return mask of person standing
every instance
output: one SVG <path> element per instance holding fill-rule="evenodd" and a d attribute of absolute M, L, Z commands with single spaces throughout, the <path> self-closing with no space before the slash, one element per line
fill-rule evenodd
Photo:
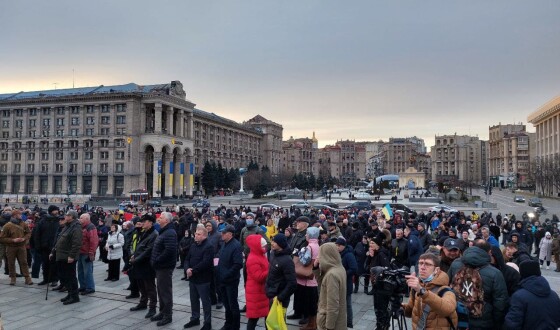
<path fill-rule="evenodd" d="M 30 276 L 27 260 L 27 254 L 26 245 L 31 236 L 31 231 L 28 226 L 27 223 L 22 220 L 22 215 L 20 210 L 17 209 L 12 211 L 11 220 L 5 225 L 4 225 L 0 234 L 0 243 L 5 244 L 6 248 L 6 253 L 8 261 L 8 265 L 10 281 L 10 285 L 15 285 L 16 281 L 16 270 L 15 261 L 17 260 L 21 271 L 25 278 L 25 285 L 32 285 L 33 282 Z"/>
<path fill-rule="evenodd" d="M 76 211 L 70 210 L 64 215 L 64 220 L 59 223 L 64 226 L 59 235 L 54 248 L 49 258 L 54 258 L 57 263 L 57 267 L 59 274 L 61 285 L 68 290 L 68 295 L 61 299 L 64 305 L 72 304 L 80 301 L 78 294 L 78 283 L 76 275 L 76 266 L 79 256 L 82 243 L 82 229 L 78 219 L 78 215 Z"/>
<path fill-rule="evenodd" d="M 298 255 L 301 248 L 307 245 L 307 240 L 306 236 L 310 221 L 306 216 L 301 216 L 296 219 L 296 228 L 297 232 L 293 235 L 289 245 L 292 255 Z M 299 283 L 305 280 L 298 279 L 298 284 L 295 292 L 294 293 L 294 299 L 293 314 L 287 316 L 287 319 L 293 320 L 300 319 L 303 323 L 300 324 L 304 324 L 308 321 L 304 317 L 304 311 L 305 307 L 303 302 L 305 301 L 305 287 Z M 317 289 L 317 284 L 315 284 L 315 289 Z"/>
<path fill-rule="evenodd" d="M 347 275 L 347 284 L 346 297 L 347 319 L 347 328 L 353 328 L 353 315 L 351 298 L 352 292 L 352 280 L 354 276 L 357 272 L 357 262 L 355 256 L 354 256 L 352 247 L 348 245 L 346 241 L 343 237 L 339 237 L 336 242 L 337 248 L 341 255 L 342 263 Z"/>
<path fill-rule="evenodd" d="M 246 307 L 247 305 L 246 315 L 248 319 L 247 330 L 254 330 L 260 317 L 266 318 L 269 311 L 269 300 L 266 295 L 265 290 L 265 284 L 269 269 L 269 264 L 266 255 L 266 241 L 259 235 L 254 234 L 247 237 L 246 241 L 251 251 L 246 264 L 248 277 L 245 291 L 246 297 Z"/>
<path fill-rule="evenodd" d="M 141 229 L 136 232 L 131 244 L 131 256 L 129 262 L 130 266 L 129 271 L 129 275 L 132 281 L 136 282 L 140 293 L 140 300 L 137 306 L 132 307 L 130 311 L 146 310 L 149 306 L 149 310 L 144 318 L 150 318 L 156 315 L 157 296 L 155 280 L 156 276 L 156 272 L 150 263 L 151 256 L 153 251 L 154 244 L 158 236 L 158 234 L 153 225 L 156 219 L 150 214 L 146 214 L 141 217 L 137 224 Z"/>
<path fill-rule="evenodd" d="M 214 249 L 207 238 L 208 232 L 204 227 L 198 227 L 195 233 L 195 244 L 192 245 L 186 257 L 184 267 L 186 275 L 189 280 L 189 288 L 191 308 L 191 317 L 189 322 L 184 325 L 184 328 L 190 328 L 194 326 L 200 325 L 200 301 L 202 301 L 204 316 L 204 324 L 201 330 L 211 330 L 211 309 L 210 284 L 213 274 L 213 265 Z"/>
<path fill-rule="evenodd" d="M 240 327 L 240 313 L 238 299 L 238 290 L 240 279 L 240 271 L 243 266 L 243 257 L 241 244 L 234 238 L 235 232 L 235 226 L 228 225 L 220 231 L 222 238 L 223 244 L 218 254 L 218 263 L 215 270 L 216 270 L 218 289 L 221 293 L 222 301 L 225 308 L 225 319 L 224 330 L 238 330 Z"/>
<path fill-rule="evenodd" d="M 271 249 L 272 252 L 270 256 L 268 276 L 265 285 L 265 291 L 267 296 L 271 301 L 275 296 L 285 309 L 289 306 L 290 299 L 296 289 L 297 285 L 295 270 L 295 265 L 291 258 L 291 249 L 290 249 L 285 234 L 279 233 L 272 238 Z"/>
<path fill-rule="evenodd" d="M 123 255 L 124 236 L 120 233 L 119 228 L 117 224 L 111 224 L 110 230 L 105 247 L 104 247 L 107 252 L 108 266 L 108 276 L 104 281 L 118 281 L 120 276 L 120 261 Z"/>
<path fill-rule="evenodd" d="M 93 274 L 93 261 L 95 261 L 95 257 L 98 244 L 97 228 L 91 223 L 90 216 L 88 213 L 83 213 L 79 219 L 82 230 L 82 244 L 80 250 L 80 255 L 78 261 L 78 279 L 80 288 L 79 290 L 81 295 L 87 295 L 95 292 L 95 284 Z"/>
<path fill-rule="evenodd" d="M 60 226 L 59 225 L 59 208 L 54 205 L 50 205 L 48 209 L 48 214 L 41 219 L 37 225 L 35 238 L 35 245 L 41 256 L 43 276 L 43 280 L 37 284 L 42 285 L 48 284 L 48 282 L 54 283 L 58 282 L 56 267 L 56 260 L 49 259 L 49 255 L 53 249 Z"/>
<path fill-rule="evenodd" d="M 560 272 L 560 235 L 556 233 L 552 241 L 552 252 L 555 258 L 556 268 L 554 271 L 556 272 Z"/>
<path fill-rule="evenodd" d="M 162 326 L 172 322 L 173 293 L 172 286 L 172 275 L 176 265 L 177 255 L 177 236 L 173 222 L 173 215 L 168 212 L 162 212 L 157 220 L 160 227 L 159 235 L 154 243 L 150 262 L 156 273 L 157 293 L 159 301 L 159 313 L 149 319 L 152 321 L 158 321 L 156 326 Z"/>
<path fill-rule="evenodd" d="M 346 301 L 346 294 L 347 286 L 346 279 L 347 275 L 342 263 L 339 251 L 334 243 L 325 243 L 320 248 L 319 256 L 313 267 L 319 267 L 321 287 L 320 292 L 318 305 L 317 326 L 320 330 L 347 330 Z"/>
<path fill-rule="evenodd" d="M 552 237 L 550 232 L 546 232 L 544 236 L 545 237 L 541 239 L 539 243 L 539 255 L 540 267 L 542 268 L 545 261 L 546 261 L 546 269 L 548 270 L 550 267 L 550 265 L 552 257 Z"/>

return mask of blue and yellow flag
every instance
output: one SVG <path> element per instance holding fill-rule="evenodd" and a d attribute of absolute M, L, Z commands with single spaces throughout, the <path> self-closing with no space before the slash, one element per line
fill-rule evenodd
<path fill-rule="evenodd" d="M 389 203 L 386 203 L 384 207 L 382 208 L 382 212 L 387 220 L 390 220 L 393 216 L 392 208 L 391 207 Z"/>

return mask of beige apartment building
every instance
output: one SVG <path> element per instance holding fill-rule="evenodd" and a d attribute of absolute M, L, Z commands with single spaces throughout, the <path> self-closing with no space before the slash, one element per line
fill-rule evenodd
<path fill-rule="evenodd" d="M 508 187 L 521 186 L 527 183 L 529 179 L 530 163 L 530 135 L 526 131 L 526 126 L 522 124 L 513 124 L 503 125 L 499 124 L 494 126 L 489 127 L 488 156 L 488 172 L 490 183 L 496 187 Z"/>
<path fill-rule="evenodd" d="M 318 167 L 318 161 L 317 157 L 318 153 L 318 142 L 313 132 L 313 138 L 301 138 L 295 139 L 291 136 L 289 140 L 283 142 L 282 151 L 283 154 L 282 159 L 282 170 L 287 173 L 310 175 L 313 174 L 316 178 L 319 174 Z"/>
<path fill-rule="evenodd" d="M 245 167 L 248 159 L 260 160 L 270 167 L 279 169 L 282 129 L 280 125 L 261 121 L 258 116 L 242 125 L 218 116 L 195 109 L 195 104 L 188 100 L 180 82 L 150 85 L 131 84 L 0 94 L 0 193 L 5 199 L 24 195 L 56 197 L 64 196 L 127 197 L 132 190 L 143 189 L 151 196 L 193 195 L 194 177 L 207 159 L 221 162 L 227 167 Z"/>
<path fill-rule="evenodd" d="M 432 180 L 440 182 L 457 182 L 461 181 L 475 185 L 482 183 L 482 168 L 483 164 L 482 155 L 482 143 L 477 137 L 456 135 L 435 136 L 435 146 L 431 147 L 432 169 Z"/>
<path fill-rule="evenodd" d="M 365 179 L 366 175 L 366 155 L 364 146 L 354 141 L 348 140 L 338 141 L 333 145 L 329 145 L 319 150 L 319 156 L 318 160 L 319 170 L 319 175 L 322 177 L 327 177 L 331 176 L 339 179 L 344 185 L 353 185 L 357 181 Z"/>
<path fill-rule="evenodd" d="M 535 156 L 541 158 L 549 158 L 554 156 L 560 154 L 560 96 L 559 96 L 549 101 L 528 116 L 527 120 L 536 128 L 536 151 Z"/>

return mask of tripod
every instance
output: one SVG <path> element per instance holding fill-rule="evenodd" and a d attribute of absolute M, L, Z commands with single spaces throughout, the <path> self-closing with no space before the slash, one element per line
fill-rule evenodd
<path fill-rule="evenodd" d="M 392 329 L 397 329 L 401 330 L 403 329 L 407 330 L 407 325 L 406 320 L 404 315 L 404 311 L 401 307 L 401 302 L 402 304 L 403 299 L 402 295 L 393 295 L 390 297 L 391 323 Z M 395 322 L 396 320 L 397 327 L 395 327 Z"/>

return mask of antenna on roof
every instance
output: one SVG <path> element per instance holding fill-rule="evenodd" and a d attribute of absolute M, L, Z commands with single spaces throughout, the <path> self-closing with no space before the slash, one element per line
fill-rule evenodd
<path fill-rule="evenodd" d="M 55 82 L 56 83 L 53 83 L 55 91 L 57 88 L 57 84 L 59 84 Z"/>
<path fill-rule="evenodd" d="M 75 87 L 75 82 L 74 69 L 72 69 L 73 77 L 72 76 L 73 80 L 73 87 L 71 88 L 75 88 L 74 85 Z"/>

